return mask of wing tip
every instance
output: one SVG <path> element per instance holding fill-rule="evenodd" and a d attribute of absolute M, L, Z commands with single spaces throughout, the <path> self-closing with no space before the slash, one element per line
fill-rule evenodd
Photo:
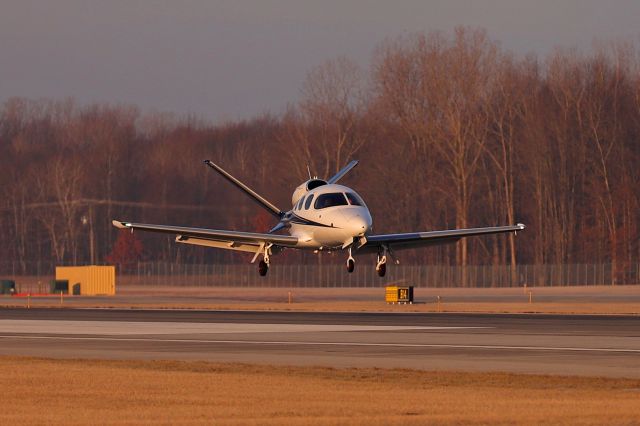
<path fill-rule="evenodd" d="M 116 220 L 112 220 L 112 225 L 117 228 L 120 229 L 124 229 L 128 228 L 129 223 Z"/>
<path fill-rule="evenodd" d="M 527 227 L 522 223 L 519 223 L 515 226 L 517 226 L 519 230 L 523 230 Z"/>

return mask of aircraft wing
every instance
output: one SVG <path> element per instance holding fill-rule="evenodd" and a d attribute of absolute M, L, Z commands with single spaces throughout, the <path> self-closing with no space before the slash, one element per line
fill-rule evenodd
<path fill-rule="evenodd" d="M 282 247 L 295 247 L 298 241 L 297 237 L 281 235 L 210 229 L 135 223 L 113 220 L 113 225 L 118 228 L 172 234 L 176 235 L 176 242 L 233 250 L 249 252 L 255 253 L 266 245 L 271 244 Z"/>
<path fill-rule="evenodd" d="M 392 234 L 372 235 L 366 236 L 366 243 L 358 248 L 358 253 L 375 253 L 385 246 L 392 251 L 434 245 L 453 243 L 464 237 L 492 234 L 514 232 L 520 231 L 525 229 L 525 225 L 521 224 L 506 226 L 447 230 L 423 232 Z"/>

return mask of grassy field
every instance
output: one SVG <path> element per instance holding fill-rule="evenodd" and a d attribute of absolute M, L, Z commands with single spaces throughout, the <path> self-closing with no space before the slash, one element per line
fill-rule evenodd
<path fill-rule="evenodd" d="M 640 380 L 537 376 L 530 375 L 424 372 L 405 370 L 306 368 L 298 367 L 277 367 L 197 362 L 61 360 L 0 357 L 4 367 L 0 379 L 0 424 L 214 424 L 512 424 L 640 424 Z"/>

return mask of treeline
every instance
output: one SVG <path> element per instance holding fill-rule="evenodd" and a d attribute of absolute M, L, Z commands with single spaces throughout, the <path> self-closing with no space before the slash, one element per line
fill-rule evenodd
<path fill-rule="evenodd" d="M 117 105 L 79 106 L 72 101 L 10 99 L 3 103 L 0 113 L 0 259 L 18 261 L 100 262 L 111 252 L 117 235 L 110 219 L 246 230 L 266 231 L 274 223 L 246 198 L 201 163 L 206 158 L 217 162 L 282 207 L 289 207 L 293 188 L 308 178 L 307 166 L 319 177 L 328 177 L 353 158 L 361 163 L 344 181 L 362 194 L 373 213 L 376 233 L 525 223 L 528 229 L 514 239 L 505 236 L 471 239 L 452 245 L 401 254 L 404 263 L 483 264 L 611 262 L 620 273 L 639 258 L 640 78 L 636 45 L 610 44 L 585 53 L 561 49 L 544 58 L 519 58 L 501 48 L 482 30 L 461 28 L 449 35 L 438 33 L 412 35 L 384 42 L 376 51 L 370 69 L 362 70 L 347 58 L 334 59 L 309 72 L 298 102 L 281 115 L 263 115 L 246 121 L 212 124 L 200 118 L 141 113 L 136 107 Z M 141 235 L 146 259 L 192 262 L 216 262 L 245 257 L 202 248 L 176 245 L 170 237 Z M 287 254 L 281 261 L 299 260 L 299 254 Z"/>

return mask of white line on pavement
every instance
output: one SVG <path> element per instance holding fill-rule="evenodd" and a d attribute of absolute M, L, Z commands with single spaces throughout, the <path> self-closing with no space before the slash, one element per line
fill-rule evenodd
<path fill-rule="evenodd" d="M 262 345 L 312 346 L 341 346 L 364 347 L 387 347 L 410 348 L 440 348 L 463 349 L 484 349 L 507 350 L 546 351 L 600 352 L 627 353 L 640 353 L 640 349 L 624 348 L 591 348 L 569 347 L 529 346 L 483 345 L 436 344 L 384 343 L 349 342 L 320 342 L 298 341 L 272 341 L 238 340 L 215 340 L 193 339 L 170 339 L 136 338 L 96 337 L 39 336 L 0 335 L 0 339 L 39 340 L 76 340 L 133 342 L 178 343 L 229 344 Z"/>
<path fill-rule="evenodd" d="M 0 333 L 73 334 L 106 336 L 123 335 L 157 335 L 180 334 L 208 334 L 212 333 L 221 334 L 258 333 L 327 332 L 401 331 L 465 330 L 470 329 L 484 329 L 493 327 L 423 326 L 404 325 L 400 326 L 374 325 L 326 324 L 290 324 L 240 323 L 154 322 L 126 321 L 89 321 L 67 320 L 22 320 L 0 319 Z"/>

